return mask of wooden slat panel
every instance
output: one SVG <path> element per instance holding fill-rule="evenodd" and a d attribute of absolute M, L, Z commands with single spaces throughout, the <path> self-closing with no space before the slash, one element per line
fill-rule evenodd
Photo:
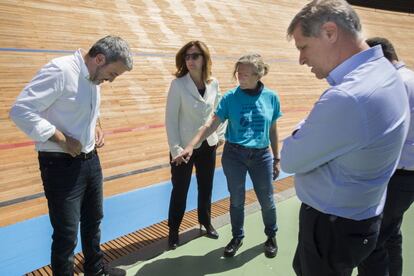
<path fill-rule="evenodd" d="M 0 169 L 0 203 L 43 192 L 33 145 L 18 146 L 30 141 L 8 118 L 8 110 L 18 94 L 40 67 L 51 59 L 66 54 L 57 52 L 28 52 L 27 49 L 54 50 L 75 50 L 80 47 L 88 49 L 95 40 L 109 33 L 117 34 L 127 39 L 135 53 L 134 70 L 119 77 L 115 82 L 102 85 L 101 122 L 107 134 L 106 145 L 100 152 L 104 176 L 111 176 L 168 163 L 168 149 L 164 127 L 164 114 L 166 94 L 174 69 L 174 56 L 179 47 L 191 39 L 200 39 L 207 42 L 211 50 L 213 62 L 213 75 L 218 78 L 223 92 L 235 85 L 231 78 L 234 62 L 242 54 L 253 51 L 259 51 L 271 65 L 270 74 L 264 78 L 265 85 L 279 92 L 284 115 L 278 123 L 281 139 L 290 134 L 293 126 L 305 116 L 328 83 L 314 79 L 308 68 L 297 65 L 297 50 L 285 37 L 286 28 L 293 16 L 306 1 L 277 0 L 203 1 L 178 1 L 174 2 L 157 0 L 151 2 L 129 1 L 92 1 L 32 0 L 17 1 L 7 0 L 0 2 L 0 48 L 18 48 L 26 51 L 0 51 L 0 72 L 2 79 L 0 86 Z M 414 22 L 414 17 L 406 14 L 383 12 L 362 8 L 355 8 L 362 18 L 365 36 L 384 35 L 395 42 L 399 55 L 410 66 L 414 66 L 414 57 L 411 53 L 414 46 L 414 33 L 410 29 Z M 105 183 L 105 197 L 158 183 L 169 179 L 169 168 L 126 177 Z M 47 213 L 45 201 L 36 201 L 0 208 L 0 227 Z"/>

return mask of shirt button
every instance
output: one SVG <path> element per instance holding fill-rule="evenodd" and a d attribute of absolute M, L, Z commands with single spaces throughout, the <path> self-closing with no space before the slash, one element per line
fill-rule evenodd
<path fill-rule="evenodd" d="M 368 243 L 368 240 L 366 239 L 364 239 L 363 242 L 364 245 Z"/>

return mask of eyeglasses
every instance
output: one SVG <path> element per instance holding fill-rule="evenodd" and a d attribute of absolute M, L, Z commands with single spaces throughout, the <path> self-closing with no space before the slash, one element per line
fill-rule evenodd
<path fill-rule="evenodd" d="M 185 54 L 184 57 L 185 60 L 188 61 L 191 59 L 193 60 L 197 60 L 200 56 L 204 56 L 203 55 L 202 53 L 194 53 L 190 54 Z"/>

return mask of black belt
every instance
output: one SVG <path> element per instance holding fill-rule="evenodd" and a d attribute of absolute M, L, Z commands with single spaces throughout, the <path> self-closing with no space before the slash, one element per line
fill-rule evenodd
<path fill-rule="evenodd" d="M 347 221 L 354 221 L 354 219 L 351 219 L 335 215 L 331 214 L 324 213 L 302 202 L 302 204 L 306 211 L 309 211 L 316 212 L 324 216 L 327 216 L 331 222 L 335 221 L 338 219 L 344 220 Z M 375 220 L 380 216 L 382 216 L 382 214 L 379 215 L 365 219 L 363 220 L 366 221 L 371 220 Z"/>
<path fill-rule="evenodd" d="M 83 153 L 83 152 L 76 156 L 74 156 L 74 157 L 67 153 L 59 152 L 51 152 L 39 151 L 38 154 L 39 157 L 52 158 L 72 158 L 85 160 L 90 159 L 97 153 L 96 149 L 93 150 L 87 153 Z"/>
<path fill-rule="evenodd" d="M 407 176 L 414 176 L 414 171 L 401 169 L 397 169 L 394 174 L 394 175 Z"/>

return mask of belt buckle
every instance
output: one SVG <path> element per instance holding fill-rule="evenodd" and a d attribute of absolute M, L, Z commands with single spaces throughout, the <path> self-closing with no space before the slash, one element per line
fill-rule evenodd
<path fill-rule="evenodd" d="M 81 152 L 77 157 L 83 160 L 87 160 L 88 158 L 88 153 Z"/>

